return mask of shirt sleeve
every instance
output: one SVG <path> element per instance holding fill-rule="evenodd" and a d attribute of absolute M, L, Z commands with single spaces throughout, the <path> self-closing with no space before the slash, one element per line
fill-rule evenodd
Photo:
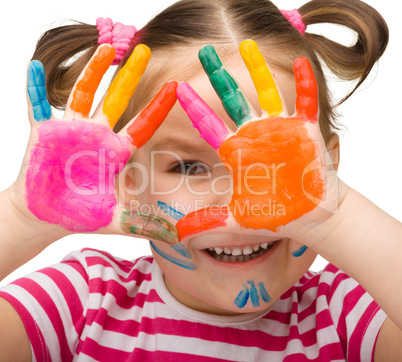
<path fill-rule="evenodd" d="M 332 268 L 332 281 L 320 285 L 331 285 L 327 289 L 327 299 L 331 315 L 334 322 L 344 350 L 349 361 L 372 361 L 373 359 L 376 341 L 380 330 L 387 316 L 370 295 L 353 279 L 333 266 L 329 264 L 327 271 Z"/>
<path fill-rule="evenodd" d="M 58 264 L 43 269 L 19 279 L 0 289 L 0 297 L 4 298 L 14 307 L 24 323 L 31 345 L 33 361 L 50 361 L 60 360 L 60 355 L 63 361 L 72 361 L 80 336 L 85 325 L 85 307 L 88 297 L 88 278 L 84 264 L 85 258 L 77 252 L 77 257 L 71 257 Z"/>

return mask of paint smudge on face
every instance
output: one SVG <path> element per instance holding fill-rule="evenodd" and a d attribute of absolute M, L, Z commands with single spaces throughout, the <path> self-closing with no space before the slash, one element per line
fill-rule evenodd
<path fill-rule="evenodd" d="M 255 285 L 254 281 L 247 281 L 247 284 L 244 284 L 242 289 L 237 296 L 234 303 L 239 308 L 243 308 L 247 303 L 249 299 L 254 307 L 260 306 L 260 295 L 262 300 L 267 303 L 271 302 L 271 298 L 268 294 L 262 282 L 258 283 L 258 291 Z"/>
<path fill-rule="evenodd" d="M 262 298 L 264 302 L 268 303 L 271 302 L 271 298 L 267 292 L 263 283 L 261 281 L 258 285 L 259 287 L 259 291 Z"/>
<path fill-rule="evenodd" d="M 45 71 L 43 65 L 40 61 L 35 60 L 30 63 L 28 71 L 27 82 L 27 89 L 29 97 L 32 107 L 34 118 L 37 122 L 42 122 L 51 119 L 51 109 L 50 105 L 47 100 L 47 94 L 45 84 Z"/>
<path fill-rule="evenodd" d="M 179 220 L 186 215 L 176 210 L 165 203 L 160 201 L 158 201 L 158 207 L 164 212 L 176 220 Z"/>
<path fill-rule="evenodd" d="M 158 207 L 164 212 L 176 220 L 180 220 L 183 216 L 186 216 L 184 214 L 176 210 L 165 203 L 160 201 L 158 201 Z M 174 244 L 176 245 L 171 245 L 171 248 L 175 250 L 178 253 L 186 258 L 191 259 L 192 259 L 192 256 L 188 250 L 184 245 L 180 244 Z"/>
<path fill-rule="evenodd" d="M 167 260 L 179 266 L 189 270 L 196 270 L 196 268 L 195 264 L 189 261 L 183 260 L 182 260 L 167 253 L 159 248 L 151 241 L 150 240 L 150 244 L 153 249 L 161 256 Z"/>
<path fill-rule="evenodd" d="M 171 245 L 171 248 L 175 250 L 178 253 L 188 259 L 192 259 L 192 256 L 186 247 L 182 244 L 178 244 L 180 243 L 173 245 Z"/>
<path fill-rule="evenodd" d="M 38 128 L 38 140 L 32 150 L 29 166 L 26 176 L 26 196 L 28 208 L 38 219 L 53 224 L 57 224 L 70 231 L 79 232 L 88 232 L 95 231 L 108 225 L 112 220 L 116 204 L 114 180 L 116 174 L 122 170 L 130 155 L 128 139 L 114 134 L 107 126 L 79 121 L 72 122 L 60 121 L 47 121 Z"/>
<path fill-rule="evenodd" d="M 256 307 L 260 305 L 259 301 L 259 297 L 257 289 L 253 281 L 248 281 L 250 293 L 250 299 L 252 303 L 253 306 Z"/>
<path fill-rule="evenodd" d="M 303 246 L 297 250 L 293 252 L 292 251 L 292 256 L 297 257 L 299 257 L 303 255 L 307 249 L 307 246 L 303 245 L 305 246 Z"/>
<path fill-rule="evenodd" d="M 249 291 L 247 287 L 248 286 L 244 286 L 243 290 L 238 294 L 235 300 L 235 305 L 239 308 L 243 308 L 246 304 L 249 298 Z"/>
<path fill-rule="evenodd" d="M 168 221 L 155 215 L 141 212 L 129 211 L 124 211 L 120 216 L 121 221 L 120 225 L 123 231 L 128 234 L 134 234 L 152 238 L 152 239 L 162 241 L 170 244 L 174 244 L 178 242 L 178 234 L 176 228 Z"/>

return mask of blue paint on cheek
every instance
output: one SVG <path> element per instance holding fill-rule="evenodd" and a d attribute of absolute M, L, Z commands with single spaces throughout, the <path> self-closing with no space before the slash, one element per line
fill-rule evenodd
<path fill-rule="evenodd" d="M 186 247 L 182 244 L 176 243 L 178 244 L 172 245 L 171 244 L 171 248 L 175 250 L 178 253 L 186 258 L 191 259 L 192 259 L 192 256 Z"/>
<path fill-rule="evenodd" d="M 244 288 L 238 295 L 235 300 L 235 305 L 239 308 L 243 308 L 246 304 L 249 298 L 249 291 L 246 285 Z"/>
<path fill-rule="evenodd" d="M 181 260 L 167 253 L 160 249 L 151 241 L 150 240 L 151 247 L 161 256 L 167 260 L 179 266 L 189 270 L 196 270 L 196 266 L 191 262 L 185 260 Z"/>
<path fill-rule="evenodd" d="M 307 249 L 307 246 L 302 246 L 301 248 L 293 252 L 292 251 L 292 256 L 297 257 L 299 257 L 303 255 Z"/>
<path fill-rule="evenodd" d="M 165 203 L 161 201 L 157 202 L 159 208 L 167 214 L 173 218 L 178 221 L 179 220 L 184 216 L 186 216 L 184 214 L 176 210 Z M 175 250 L 178 253 L 186 258 L 191 259 L 192 259 L 192 256 L 184 245 L 177 243 L 179 244 L 172 245 L 171 248 Z"/>
<path fill-rule="evenodd" d="M 259 300 L 259 295 L 256 287 L 253 281 L 248 281 L 250 292 L 250 297 L 252 304 L 254 307 L 258 307 L 260 305 Z"/>
<path fill-rule="evenodd" d="M 263 283 L 261 281 L 258 285 L 260 294 L 264 302 L 268 302 L 267 303 L 271 302 L 271 298 L 267 292 Z"/>
<path fill-rule="evenodd" d="M 173 218 L 178 221 L 179 220 L 184 216 L 185 216 L 184 214 L 176 210 L 165 203 L 160 201 L 158 201 L 158 207 L 163 211 Z"/>
<path fill-rule="evenodd" d="M 51 118 L 51 109 L 50 105 L 47 100 L 47 95 L 45 83 L 45 71 L 43 66 L 41 62 L 35 60 L 30 63 L 28 71 L 27 82 L 27 89 L 30 101 L 32 105 L 33 113 L 34 117 L 37 122 L 40 122 L 48 120 Z"/>

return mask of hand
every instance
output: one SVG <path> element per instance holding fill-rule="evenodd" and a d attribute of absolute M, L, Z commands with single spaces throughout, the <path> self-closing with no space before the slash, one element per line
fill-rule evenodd
<path fill-rule="evenodd" d="M 212 46 L 208 46 L 200 51 L 200 59 L 226 111 L 239 127 L 235 133 L 230 132 L 226 125 L 191 88 L 187 83 L 179 83 L 177 90 L 178 99 L 202 137 L 216 150 L 233 179 L 233 191 L 231 201 L 224 207 L 198 210 L 182 218 L 176 225 L 181 239 L 203 231 L 221 227 L 234 227 L 247 232 L 272 235 L 276 234 L 296 238 L 301 231 L 324 221 L 336 210 L 338 199 L 338 180 L 330 159 L 327 153 L 317 120 L 318 112 L 318 93 L 317 84 L 309 61 L 305 58 L 298 58 L 294 65 L 297 93 L 296 112 L 291 118 L 284 114 L 281 98 L 272 75 L 255 42 L 248 40 L 241 43 L 240 50 L 258 93 L 260 106 L 265 111 L 262 117 L 258 117 L 235 82 L 223 67 Z"/>
<path fill-rule="evenodd" d="M 70 95 L 63 119 L 57 119 L 52 115 L 50 106 L 46 98 L 44 67 L 38 60 L 30 63 L 28 74 L 29 115 L 32 130 L 22 170 L 19 177 L 12 190 L 12 202 L 22 214 L 33 220 L 40 220 L 41 227 L 53 225 L 53 232 L 62 236 L 75 232 L 91 232 L 124 234 L 131 233 L 151 239 L 164 241 L 174 244 L 177 240 L 177 231 L 170 223 L 155 216 L 127 211 L 118 205 L 115 193 L 116 176 L 121 172 L 133 153 L 149 139 L 164 120 L 176 101 L 176 82 L 168 82 L 151 103 L 119 133 L 115 134 L 112 129 L 124 111 L 150 59 L 150 49 L 143 45 L 137 46 L 128 61 L 115 78 L 94 114 L 89 117 L 95 93 L 103 76 L 114 59 L 115 51 L 111 45 L 101 45 L 97 50 L 78 79 Z"/>

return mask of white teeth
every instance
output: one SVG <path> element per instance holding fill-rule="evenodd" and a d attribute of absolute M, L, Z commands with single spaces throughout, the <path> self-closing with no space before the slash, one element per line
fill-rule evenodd
<path fill-rule="evenodd" d="M 216 251 L 215 252 L 219 255 L 223 252 L 223 249 L 216 247 L 212 249 Z"/>
<path fill-rule="evenodd" d="M 234 256 L 238 256 L 242 255 L 242 250 L 240 248 L 237 248 L 233 249 L 231 254 Z"/>
<path fill-rule="evenodd" d="M 252 248 L 248 246 L 249 247 L 245 247 L 243 250 L 243 255 L 249 255 L 253 253 L 253 248 Z"/>
<path fill-rule="evenodd" d="M 224 248 L 224 253 L 228 255 L 230 255 L 232 252 L 230 249 L 226 248 Z"/>
<path fill-rule="evenodd" d="M 247 246 L 242 249 L 242 248 L 237 247 L 232 250 L 231 249 L 227 247 L 223 248 L 223 249 L 218 247 L 210 248 L 209 247 L 209 251 L 214 252 L 218 255 L 220 255 L 224 253 L 221 257 L 223 261 L 229 261 L 230 257 L 237 257 L 237 261 L 243 260 L 243 256 L 247 256 L 247 261 L 250 257 L 252 258 L 257 256 L 261 254 L 255 255 L 254 256 L 253 252 L 258 252 L 260 248 L 265 249 L 265 250 L 272 246 L 275 242 L 264 242 L 266 243 L 256 244 L 253 246 Z"/>

